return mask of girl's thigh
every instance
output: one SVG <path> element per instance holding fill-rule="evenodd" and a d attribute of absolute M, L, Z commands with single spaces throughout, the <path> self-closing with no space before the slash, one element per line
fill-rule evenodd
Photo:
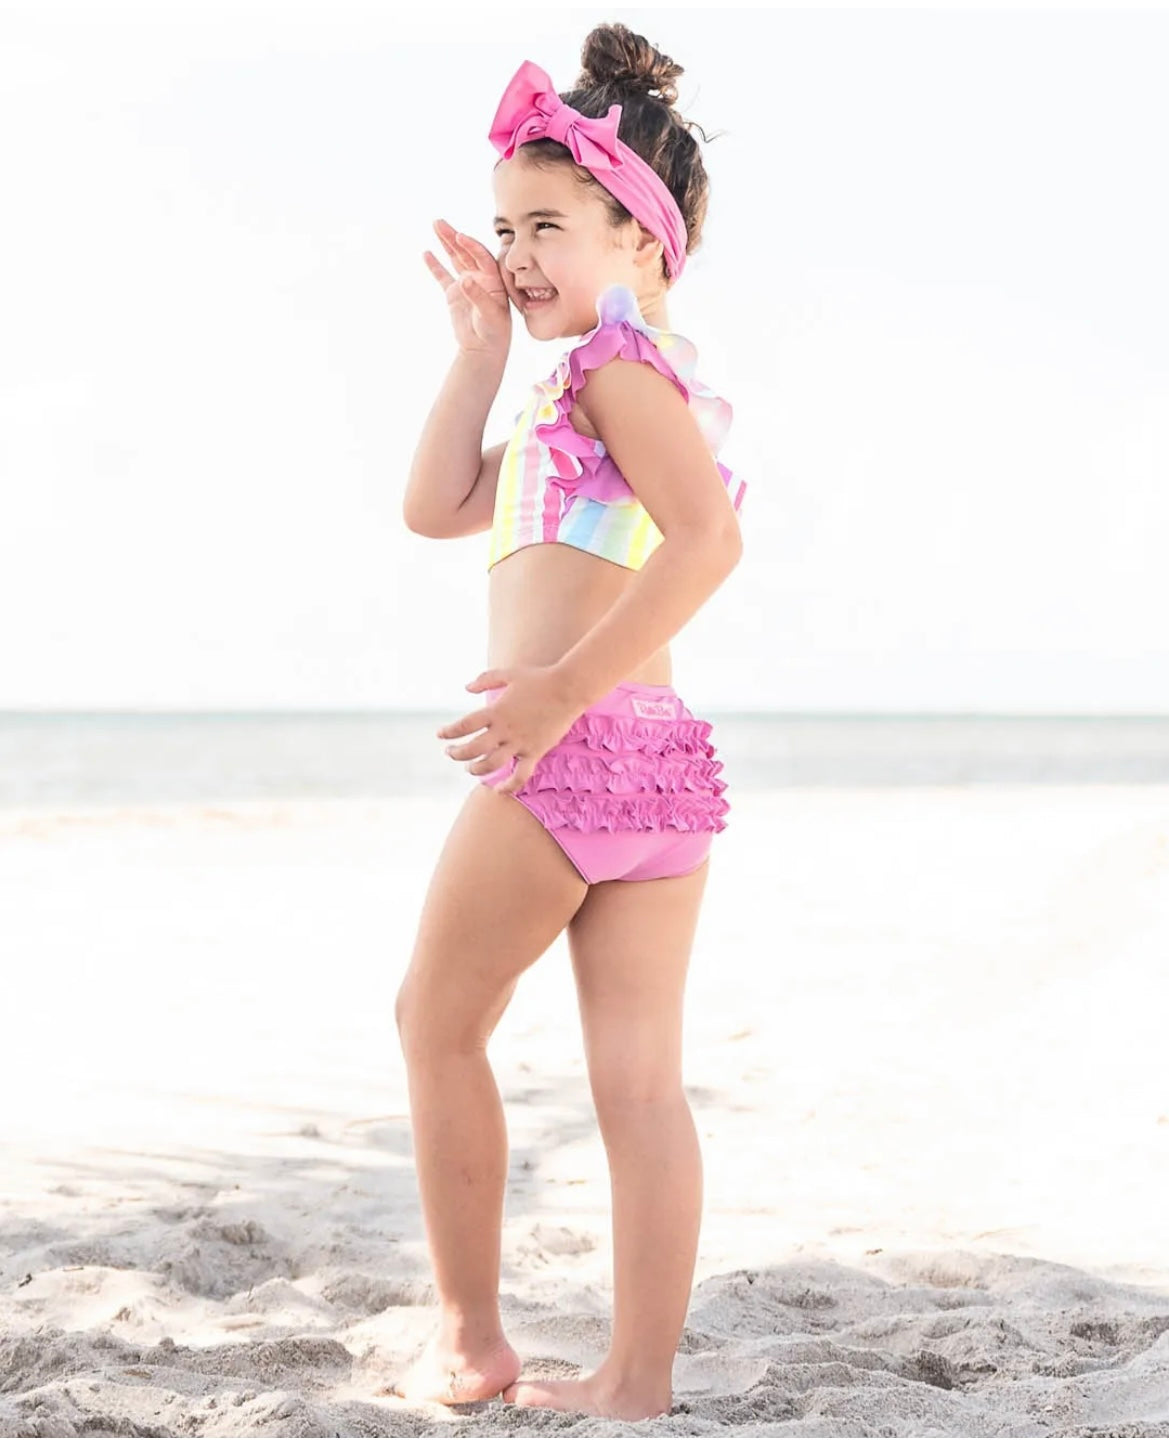
<path fill-rule="evenodd" d="M 442 847 L 425 896 L 409 966 L 397 996 L 397 1019 L 405 1041 L 414 1036 L 428 1045 L 443 1041 L 459 1046 L 484 1046 L 506 1007 L 520 974 L 540 958 L 576 913 L 589 888 L 553 837 L 514 796 L 477 784 L 467 796 Z"/>
<path fill-rule="evenodd" d="M 683 999 L 687 971 L 709 869 L 709 858 L 688 874 L 641 881 L 614 880 L 595 884 L 568 925 L 568 942 L 578 993 L 585 1051 L 594 1099 L 599 1109 L 608 1101 L 658 1099 L 681 1088 Z"/>

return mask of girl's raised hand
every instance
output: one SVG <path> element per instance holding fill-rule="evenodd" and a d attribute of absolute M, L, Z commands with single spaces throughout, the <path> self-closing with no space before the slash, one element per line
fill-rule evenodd
<path fill-rule="evenodd" d="M 427 265 L 444 290 L 458 347 L 465 353 L 490 356 L 506 360 L 510 344 L 512 323 L 509 297 L 497 260 L 481 243 L 457 231 L 442 219 L 434 220 L 434 228 L 458 274 L 452 276 L 430 250 L 423 253 Z"/>

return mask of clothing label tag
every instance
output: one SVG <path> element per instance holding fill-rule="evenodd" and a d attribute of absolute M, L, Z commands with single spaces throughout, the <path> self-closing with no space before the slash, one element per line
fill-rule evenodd
<path fill-rule="evenodd" d="M 641 718 L 671 720 L 675 718 L 676 712 L 676 698 L 646 699 L 634 696 L 630 698 L 632 706 L 636 715 Z"/>

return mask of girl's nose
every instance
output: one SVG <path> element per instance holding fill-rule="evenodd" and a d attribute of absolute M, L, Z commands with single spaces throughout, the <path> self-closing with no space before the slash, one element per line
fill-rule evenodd
<path fill-rule="evenodd" d="M 505 263 L 514 277 L 526 271 L 526 258 L 519 243 L 514 241 L 509 246 Z"/>

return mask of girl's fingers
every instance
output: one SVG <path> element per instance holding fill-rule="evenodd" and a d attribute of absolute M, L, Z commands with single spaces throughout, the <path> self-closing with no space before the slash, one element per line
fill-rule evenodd
<path fill-rule="evenodd" d="M 502 281 L 502 270 L 498 261 L 485 246 L 476 244 L 476 248 L 472 254 L 475 269 L 485 275 L 497 277 Z"/>
<path fill-rule="evenodd" d="M 445 287 L 455 283 L 455 279 L 432 253 L 424 250 L 423 257 L 432 273 Z"/>
<path fill-rule="evenodd" d="M 458 240 L 463 247 L 479 261 L 485 256 L 490 257 L 490 254 L 482 244 L 473 238 L 462 233 L 456 233 Z"/>
<path fill-rule="evenodd" d="M 468 248 L 463 242 L 467 239 L 451 227 L 447 226 L 445 231 L 441 230 L 438 232 L 443 244 L 450 254 L 468 269 L 474 264 L 470 256 Z"/>
<path fill-rule="evenodd" d="M 494 293 L 487 290 L 484 282 L 493 271 L 498 276 L 498 267 L 485 249 L 477 243 L 455 231 L 444 222 L 435 220 L 434 227 L 444 246 L 450 255 L 458 273 L 453 275 L 430 250 L 424 250 L 423 257 L 431 272 L 448 293 L 452 285 L 457 287 L 460 294 L 479 311 L 489 308 L 487 302 L 496 300 Z M 481 266 L 478 260 L 461 241 L 466 241 L 478 247 L 489 260 L 490 266 Z"/>
<path fill-rule="evenodd" d="M 423 257 L 431 271 L 444 286 L 444 290 L 452 285 L 457 285 L 462 292 L 467 292 L 468 287 L 463 282 L 473 280 L 469 273 L 463 272 L 458 275 L 452 275 L 430 251 L 423 251 Z"/>
<path fill-rule="evenodd" d="M 445 222 L 435 221 L 435 228 L 443 227 L 439 232 L 443 243 L 460 273 L 476 272 L 486 275 L 500 275 L 498 262 L 488 249 L 473 237 L 457 231 Z M 483 286 L 477 282 L 479 291 L 483 293 Z"/>
<path fill-rule="evenodd" d="M 465 249 L 456 242 L 449 240 L 445 237 L 441 237 L 444 245 L 449 255 L 458 263 L 466 268 L 469 264 Z"/>
<path fill-rule="evenodd" d="M 471 236 L 452 229 L 453 243 L 464 260 L 468 269 L 477 269 L 490 270 L 496 266 L 495 258 L 483 244 Z"/>
<path fill-rule="evenodd" d="M 461 292 L 473 306 L 480 310 L 484 297 L 484 293 L 477 280 L 471 274 L 463 274 L 458 279 L 457 283 Z"/>

